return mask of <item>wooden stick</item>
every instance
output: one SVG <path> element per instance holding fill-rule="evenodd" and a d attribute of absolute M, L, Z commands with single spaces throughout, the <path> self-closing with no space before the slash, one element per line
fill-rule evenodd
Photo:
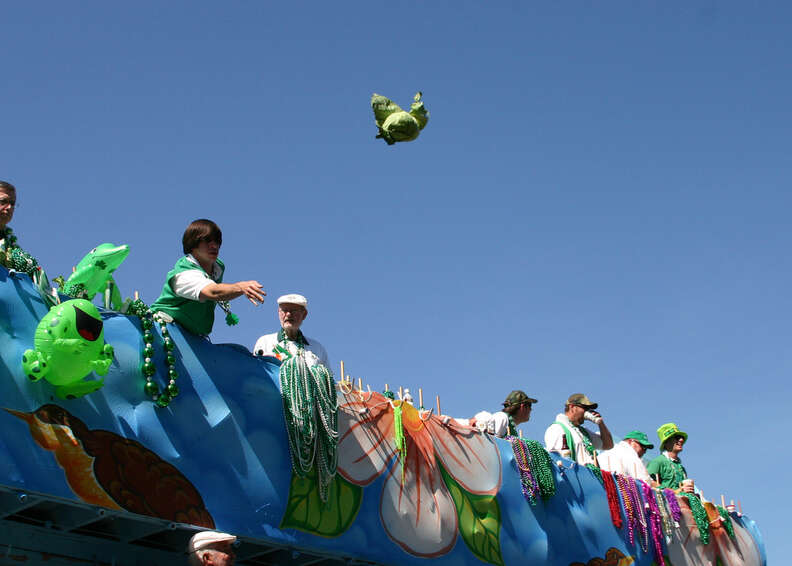
<path fill-rule="evenodd" d="M 437 410 L 437 414 L 439 415 L 443 414 L 441 412 L 439 395 L 437 395 L 436 398 Z"/>
<path fill-rule="evenodd" d="M 361 391 L 363 391 L 362 378 L 358 378 L 358 389 Z"/>
<path fill-rule="evenodd" d="M 342 359 L 340 362 L 340 369 L 341 381 L 343 382 L 345 379 L 345 367 L 344 362 Z"/>
<path fill-rule="evenodd" d="M 739 499 L 738 501 L 738 509 L 741 516 L 742 514 L 741 502 Z"/>
<path fill-rule="evenodd" d="M 389 390 L 389 388 L 388 383 L 385 383 L 385 387 L 384 388 L 387 393 Z"/>
<path fill-rule="evenodd" d="M 134 300 L 139 300 L 139 293 L 136 289 L 134 292 Z"/>
<path fill-rule="evenodd" d="M 733 507 L 735 506 L 734 500 L 732 498 L 730 501 L 730 506 Z"/>
<path fill-rule="evenodd" d="M 421 408 L 424 406 L 423 403 L 423 397 L 422 388 L 419 387 L 419 408 Z"/>
<path fill-rule="evenodd" d="M 518 430 L 518 435 L 521 440 L 522 438 L 522 430 L 520 430 L 522 429 Z"/>
<path fill-rule="evenodd" d="M 725 499 L 724 495 L 722 493 L 721 496 L 721 501 L 722 505 L 721 505 L 724 509 L 726 508 Z"/>
<path fill-rule="evenodd" d="M 403 399 L 403 387 L 401 386 L 399 386 L 399 398 L 400 400 Z"/>

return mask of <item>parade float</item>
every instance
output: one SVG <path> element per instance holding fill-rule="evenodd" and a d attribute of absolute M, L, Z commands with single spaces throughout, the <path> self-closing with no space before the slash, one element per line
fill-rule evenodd
<path fill-rule="evenodd" d="M 501 440 L 386 390 L 372 391 L 325 370 L 316 373 L 271 357 L 254 357 L 244 346 L 212 343 L 173 324 L 157 324 L 139 301 L 121 304 L 109 281 L 108 261 L 92 262 L 108 272 L 96 282 L 88 276 L 47 294 L 23 269 L 0 268 L 0 514 L 0 554 L 9 563 L 48 564 L 172 565 L 186 563 L 185 542 L 199 529 L 213 528 L 240 536 L 237 564 L 350 564 L 423 565 L 428 560 L 445 565 L 679 565 L 710 564 L 759 566 L 766 563 L 761 535 L 752 520 L 733 508 L 650 488 L 640 481 L 576 464 L 548 453 L 535 441 L 513 437 Z M 97 308 L 88 298 L 103 295 L 107 308 Z"/>

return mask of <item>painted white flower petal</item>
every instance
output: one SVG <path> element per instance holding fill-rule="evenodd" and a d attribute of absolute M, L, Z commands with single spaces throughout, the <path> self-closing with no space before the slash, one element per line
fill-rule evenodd
<path fill-rule="evenodd" d="M 451 421 L 445 426 L 439 417 L 433 416 L 425 422 L 433 441 L 436 455 L 441 461 L 446 471 L 467 491 L 476 494 L 496 494 L 500 488 L 502 476 L 501 461 L 498 448 L 493 438 L 489 435 Z"/>
<path fill-rule="evenodd" d="M 410 451 L 412 443 L 408 440 L 408 456 L 404 472 L 404 483 L 401 482 L 402 476 L 401 466 L 398 460 L 392 465 L 384 486 L 380 506 L 381 522 L 389 537 L 407 552 L 420 557 L 436 557 L 447 553 L 452 549 L 456 541 L 458 526 L 457 513 L 452 499 L 442 479 L 439 469 L 429 467 L 425 461 L 420 459 L 416 450 Z"/>

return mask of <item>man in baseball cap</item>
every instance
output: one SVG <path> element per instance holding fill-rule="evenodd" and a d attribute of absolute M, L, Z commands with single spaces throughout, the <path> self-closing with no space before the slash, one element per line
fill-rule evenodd
<path fill-rule="evenodd" d="M 202 531 L 195 534 L 190 540 L 187 547 L 188 558 L 191 566 L 233 566 L 235 559 L 235 553 L 233 549 L 233 545 L 237 540 L 236 536 L 221 532 L 213 531 Z"/>
<path fill-rule="evenodd" d="M 600 453 L 598 459 L 601 469 L 640 479 L 654 486 L 656 484 L 651 479 L 643 462 L 642 458 L 648 449 L 654 448 L 645 433 L 637 430 L 633 430 L 625 435 L 623 439 L 611 449 Z"/>
<path fill-rule="evenodd" d="M 508 436 L 517 436 L 517 426 L 529 420 L 533 404 L 539 402 L 535 399 L 530 397 L 524 392 L 520 390 L 514 390 L 505 399 L 502 410 L 491 414 L 486 411 L 478 412 L 469 422 L 470 426 L 475 426 L 488 433 L 501 438 Z"/>
<path fill-rule="evenodd" d="M 557 415 L 554 423 L 549 426 L 545 433 L 545 444 L 548 451 L 557 452 L 581 465 L 590 464 L 597 465 L 597 455 L 596 450 L 610 450 L 613 446 L 612 436 L 601 415 L 595 410 L 599 404 L 592 402 L 583 392 L 570 395 L 564 407 L 564 412 Z M 593 422 L 599 426 L 599 433 L 593 432 L 582 426 L 584 418 Z"/>

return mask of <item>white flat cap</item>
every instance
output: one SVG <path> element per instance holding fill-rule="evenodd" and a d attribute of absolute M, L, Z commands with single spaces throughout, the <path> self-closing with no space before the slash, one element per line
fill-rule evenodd
<path fill-rule="evenodd" d="M 188 554 L 201 550 L 214 544 L 220 542 L 229 542 L 233 543 L 237 540 L 236 536 L 226 533 L 214 531 L 201 531 L 192 536 L 188 544 L 187 550 Z"/>
<path fill-rule="evenodd" d="M 282 304 L 284 303 L 300 305 L 300 306 L 307 307 L 307 300 L 303 295 L 297 294 L 291 293 L 293 294 L 287 294 L 282 296 L 277 299 L 277 304 Z"/>

